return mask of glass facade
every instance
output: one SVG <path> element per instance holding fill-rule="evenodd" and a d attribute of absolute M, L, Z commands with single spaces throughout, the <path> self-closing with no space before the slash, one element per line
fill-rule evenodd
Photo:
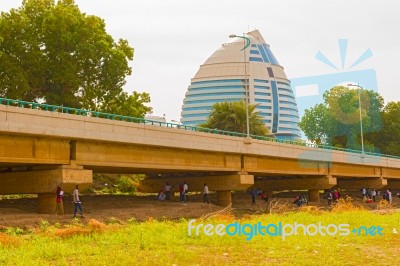
<path fill-rule="evenodd" d="M 213 104 L 219 102 L 244 100 L 246 96 L 245 80 L 248 80 L 249 103 L 259 104 L 256 108 L 270 132 L 280 138 L 296 139 L 300 137 L 300 132 L 298 128 L 299 116 L 296 101 L 288 79 L 269 46 L 264 40 L 259 31 L 255 30 L 246 34 L 251 41 L 251 46 L 246 49 L 246 59 L 243 58 L 243 39 L 236 38 L 230 43 L 224 45 L 211 55 L 200 68 L 188 88 L 184 98 L 181 115 L 181 122 L 185 125 L 195 125 L 206 122 Z M 246 74 L 245 68 L 243 63 L 246 63 Z"/>

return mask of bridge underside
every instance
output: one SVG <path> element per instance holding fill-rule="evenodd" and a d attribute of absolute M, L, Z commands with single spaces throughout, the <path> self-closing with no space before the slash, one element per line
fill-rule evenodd
<path fill-rule="evenodd" d="M 72 192 L 74 185 L 80 184 L 82 189 L 93 182 L 92 173 L 135 173 L 148 174 L 150 177 L 139 184 L 143 192 L 157 192 L 164 187 L 166 181 L 176 184 L 186 181 L 190 186 L 190 191 L 202 191 L 204 183 L 207 183 L 211 191 L 217 191 L 219 204 L 224 205 L 229 204 L 230 190 L 245 190 L 252 186 L 268 191 L 297 190 L 309 190 L 310 200 L 316 202 L 319 198 L 319 190 L 335 187 L 346 189 L 374 188 L 378 189 L 385 188 L 400 189 L 400 169 L 376 166 L 292 159 L 282 157 L 260 156 L 210 151 L 201 151 L 190 149 L 167 148 L 156 145 L 139 145 L 110 142 L 82 141 L 84 140 L 12 135 L 0 135 L 0 194 L 12 194 L 35 193 L 39 194 L 40 212 L 52 213 L 54 209 L 56 187 L 60 185 L 67 192 Z"/>

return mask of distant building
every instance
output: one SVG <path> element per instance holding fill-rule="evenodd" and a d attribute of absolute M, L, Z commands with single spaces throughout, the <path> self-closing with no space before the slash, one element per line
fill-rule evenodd
<path fill-rule="evenodd" d="M 249 89 L 249 102 L 259 104 L 257 109 L 271 133 L 279 138 L 296 139 L 300 137 L 298 126 L 299 118 L 297 104 L 289 81 L 284 72 L 284 68 L 280 65 L 258 30 L 254 30 L 244 35 L 251 40 L 251 46 L 245 49 L 246 59 L 242 49 L 244 45 L 244 39 L 235 37 L 232 42 L 224 44 L 207 59 L 192 79 L 185 96 L 183 103 L 181 115 L 181 122 L 185 125 L 196 125 L 205 122 L 214 103 L 228 101 L 239 101 L 245 99 L 245 80 L 248 79 Z M 247 73 L 246 78 L 244 61 L 247 65 Z"/>
<path fill-rule="evenodd" d="M 148 120 L 150 120 L 160 122 L 166 122 L 166 118 L 165 114 L 162 116 L 158 116 L 151 114 L 153 113 L 149 113 L 145 115 L 145 119 Z"/>

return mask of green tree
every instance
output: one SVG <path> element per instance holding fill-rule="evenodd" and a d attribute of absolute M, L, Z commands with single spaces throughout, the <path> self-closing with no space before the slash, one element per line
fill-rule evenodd
<path fill-rule="evenodd" d="M 400 125 L 399 121 L 400 113 L 400 102 L 389 102 L 383 110 L 382 115 L 382 128 L 379 133 L 375 134 L 374 141 L 382 153 L 391 155 L 400 156 Z"/>
<path fill-rule="evenodd" d="M 122 107 L 125 99 L 131 101 L 138 98 L 136 93 L 130 96 L 123 92 L 123 87 L 126 83 L 125 78 L 132 73 L 128 63 L 133 57 L 134 50 L 129 45 L 127 41 L 120 38 L 117 42 L 106 32 L 104 20 L 96 16 L 86 14 L 81 12 L 73 0 L 24 0 L 20 8 L 12 9 L 6 13 L 2 12 L 0 18 L 0 67 L 0 97 L 4 97 L 34 101 L 41 99 L 48 103 L 88 109 L 108 110 L 114 112 L 119 109 L 129 109 L 129 107 Z M 148 99 L 147 94 L 138 97 Z M 119 101 L 119 105 L 112 104 L 115 100 Z"/>
<path fill-rule="evenodd" d="M 299 123 L 299 127 L 303 130 L 308 139 L 318 144 L 323 144 L 330 143 L 332 136 L 328 133 L 332 132 L 334 123 L 332 122 L 333 118 L 330 114 L 328 108 L 323 104 L 318 104 L 310 109 L 306 109 L 303 117 Z"/>
<path fill-rule="evenodd" d="M 145 104 L 150 102 L 150 95 L 145 92 L 142 93 L 134 92 L 129 96 L 125 91 L 118 96 L 112 99 L 106 103 L 98 107 L 96 110 L 108 113 L 115 113 L 117 114 L 138 117 L 144 117 L 145 114 L 152 110 L 152 108 L 145 105 Z"/>
<path fill-rule="evenodd" d="M 364 144 L 367 150 L 373 150 L 375 145 L 373 143 L 373 135 L 381 129 L 381 112 L 383 105 L 383 98 L 377 93 L 371 90 L 362 90 L 360 91 L 341 86 L 336 86 L 323 94 L 324 104 L 318 104 L 312 108 L 306 111 L 299 124 L 299 126 L 305 134 L 309 140 L 319 144 L 323 144 L 346 148 L 357 149 L 361 148 L 360 110 L 359 103 L 359 92 L 361 101 L 361 113 L 363 128 Z"/>
<path fill-rule="evenodd" d="M 240 101 L 238 102 L 227 102 L 215 103 L 213 106 L 208 119 L 204 124 L 198 125 L 201 127 L 216 129 L 235 132 L 245 133 L 247 132 L 246 121 L 246 105 L 245 101 Z M 265 136 L 268 135 L 268 129 L 262 119 L 258 112 L 255 111 L 257 105 L 249 104 L 248 108 L 249 116 L 249 120 L 250 134 Z"/>

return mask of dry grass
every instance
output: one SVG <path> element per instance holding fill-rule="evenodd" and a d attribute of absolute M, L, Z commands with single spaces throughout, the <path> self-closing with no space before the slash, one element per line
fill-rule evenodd
<path fill-rule="evenodd" d="M 317 206 L 303 205 L 300 207 L 299 207 L 298 211 L 301 212 L 305 212 L 310 213 L 315 215 L 319 215 L 324 213 L 325 211 L 321 208 Z"/>
<path fill-rule="evenodd" d="M 77 227 L 69 227 L 67 228 L 59 229 L 54 232 L 55 236 L 63 238 L 67 238 L 78 235 L 87 235 L 91 234 L 91 230 L 89 228 Z"/>
<path fill-rule="evenodd" d="M 19 242 L 18 238 L 14 236 L 8 235 L 10 234 L 0 233 L 0 245 L 9 246 L 17 246 Z"/>
<path fill-rule="evenodd" d="M 72 237 L 78 235 L 89 235 L 95 233 L 100 233 L 104 232 L 107 228 L 107 225 L 104 224 L 94 219 L 92 219 L 88 222 L 88 226 L 76 225 L 71 226 L 66 228 L 63 228 L 55 230 L 54 235 L 61 238 L 67 238 Z"/>
<path fill-rule="evenodd" d="M 365 209 L 362 205 L 356 204 L 354 203 L 352 198 L 351 197 L 346 195 L 346 197 L 344 198 L 340 198 L 337 203 L 333 205 L 331 212 L 340 212 L 359 211 L 364 211 Z"/>
<path fill-rule="evenodd" d="M 88 223 L 89 228 L 93 231 L 96 232 L 102 232 L 108 227 L 105 224 L 94 219 L 91 219 Z"/>
<path fill-rule="evenodd" d="M 377 212 L 381 214 L 390 214 L 395 212 L 398 211 L 397 207 L 393 204 L 389 203 L 387 200 L 383 200 L 383 199 L 379 201 L 377 205 Z"/>
<path fill-rule="evenodd" d="M 232 204 L 229 204 L 229 205 L 222 209 L 215 212 L 208 213 L 201 216 L 200 218 L 196 219 L 197 221 L 206 220 L 217 217 L 219 218 L 223 218 L 224 217 L 230 220 L 230 218 L 234 218 L 233 214 L 232 213 Z"/>
<path fill-rule="evenodd" d="M 282 202 L 276 199 L 277 198 L 272 198 L 274 199 L 270 200 L 268 206 L 268 210 L 270 214 L 274 213 L 281 214 L 287 213 L 289 211 L 293 210 L 293 207 L 287 202 Z"/>

